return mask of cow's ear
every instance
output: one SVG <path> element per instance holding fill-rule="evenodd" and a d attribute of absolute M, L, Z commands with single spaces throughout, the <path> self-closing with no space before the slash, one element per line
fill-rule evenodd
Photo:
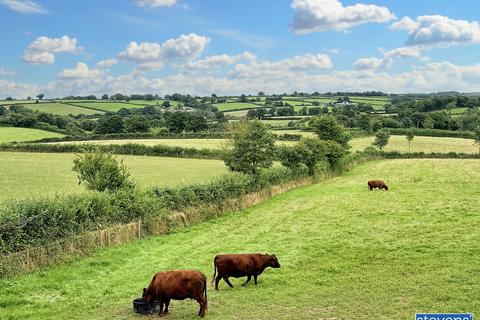
<path fill-rule="evenodd" d="M 278 259 L 277 258 L 275 254 L 272 254 L 272 256 L 274 259 Z"/>

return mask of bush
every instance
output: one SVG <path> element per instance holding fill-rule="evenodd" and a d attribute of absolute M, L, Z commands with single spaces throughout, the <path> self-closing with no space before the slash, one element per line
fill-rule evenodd
<path fill-rule="evenodd" d="M 79 184 L 83 182 L 86 184 L 87 189 L 94 190 L 102 192 L 107 191 L 115 191 L 119 189 L 131 188 L 135 185 L 130 178 L 130 174 L 127 169 L 122 160 L 118 161 L 112 154 L 104 153 L 101 150 L 97 149 L 93 151 L 87 151 L 77 157 L 74 161 L 74 166 L 72 170 L 78 173 Z"/>
<path fill-rule="evenodd" d="M 252 121 L 252 122 L 236 124 L 233 128 L 230 141 L 232 149 L 225 149 L 224 162 L 233 171 L 255 174 L 261 169 L 271 167 L 273 163 L 275 148 L 274 144 L 275 138 L 273 134 L 269 132 L 267 126 L 258 121 Z"/>

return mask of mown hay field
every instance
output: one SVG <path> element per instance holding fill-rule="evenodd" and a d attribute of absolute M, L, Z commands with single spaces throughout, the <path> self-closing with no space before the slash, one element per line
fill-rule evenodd
<path fill-rule="evenodd" d="M 471 139 L 453 138 L 443 137 L 432 137 L 416 136 L 411 143 L 411 149 L 409 146 L 405 136 L 397 136 L 393 135 L 390 137 L 389 144 L 384 149 L 385 151 L 414 152 L 422 152 L 429 153 L 436 152 L 445 153 L 452 152 L 475 153 L 479 152 L 478 146 L 474 145 L 474 141 Z M 371 145 L 374 140 L 374 137 L 364 137 L 350 140 L 350 145 L 352 146 L 352 150 L 362 150 Z"/>
<path fill-rule="evenodd" d="M 22 153 L 0 152 L 0 176 L 2 180 L 0 187 L 0 201 L 17 198 L 27 198 L 43 196 L 51 196 L 57 193 L 71 193 L 86 192 L 85 186 L 79 185 L 75 174 L 72 170 L 75 154 L 55 153 Z M 153 186 L 173 186 L 204 182 L 227 173 L 227 169 L 222 160 L 214 160 L 187 159 L 137 156 L 119 156 L 129 169 L 133 179 L 137 182 L 138 186 L 142 188 Z"/>
<path fill-rule="evenodd" d="M 213 273 L 213 259 L 216 254 L 246 252 L 276 253 L 281 265 L 281 269 L 267 269 L 259 278 L 259 286 L 240 287 L 245 279 L 233 279 L 233 290 L 222 281 L 218 292 L 209 285 L 207 319 L 385 319 L 408 320 L 413 318 L 416 312 L 466 312 L 479 313 L 478 295 L 480 291 L 480 232 L 480 217 L 478 210 L 480 203 L 480 162 L 476 160 L 385 160 L 366 163 L 339 177 L 285 193 L 248 209 L 178 231 L 167 236 L 145 238 L 119 247 L 99 250 L 90 257 L 77 260 L 71 264 L 49 268 L 33 274 L 0 281 L 0 319 L 140 319 L 132 310 L 132 299 L 139 297 L 156 271 L 179 269 L 197 269 L 205 273 L 210 280 Z M 174 301 L 170 305 L 168 319 L 195 319 L 199 306 L 192 300 Z M 389 191 L 368 191 L 366 181 L 373 178 L 383 178 L 390 186 Z M 158 319 L 154 315 L 144 319 Z"/>

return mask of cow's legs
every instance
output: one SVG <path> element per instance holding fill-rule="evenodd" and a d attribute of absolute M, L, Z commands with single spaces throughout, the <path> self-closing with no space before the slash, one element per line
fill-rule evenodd
<path fill-rule="evenodd" d="M 159 300 L 159 313 L 160 317 L 162 315 L 164 303 L 163 300 Z"/>
<path fill-rule="evenodd" d="M 198 315 L 203 318 L 205 315 L 206 308 L 207 304 L 207 302 L 203 295 L 204 294 L 201 294 L 197 296 L 196 295 L 195 300 L 199 303 L 200 307 Z"/>
<path fill-rule="evenodd" d="M 258 275 L 254 274 L 254 284 L 257 285 L 257 279 Z"/>
<path fill-rule="evenodd" d="M 229 277 L 225 277 L 223 278 L 226 283 L 232 288 L 233 288 L 233 286 L 230 282 L 228 278 Z"/>
<path fill-rule="evenodd" d="M 251 275 L 248 275 L 247 278 L 246 282 L 243 284 L 241 285 L 245 287 L 250 281 L 251 279 Z"/>
<path fill-rule="evenodd" d="M 164 313 L 168 313 L 168 309 L 170 301 L 170 299 L 167 299 L 165 302 L 165 308 Z"/>
<path fill-rule="evenodd" d="M 219 275 L 217 275 L 215 279 L 215 289 L 218 290 L 218 285 L 221 279 L 221 276 Z"/>

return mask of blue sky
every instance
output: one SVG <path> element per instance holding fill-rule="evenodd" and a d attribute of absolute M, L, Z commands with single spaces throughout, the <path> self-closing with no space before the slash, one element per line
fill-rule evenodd
<path fill-rule="evenodd" d="M 230 0 L 85 0 L 81 1 L 47 0 L 0 0 L 0 38 L 3 44 L 0 59 L 0 98 L 11 96 L 21 98 L 42 92 L 51 97 L 57 96 L 114 93 L 156 93 L 163 95 L 178 92 L 203 95 L 212 93 L 223 94 L 255 93 L 260 90 L 272 93 L 299 91 L 348 91 L 379 90 L 391 92 L 479 91 L 480 79 L 480 27 L 477 21 L 480 4 L 476 1 L 424 0 L 420 1 L 336 0 Z"/>

